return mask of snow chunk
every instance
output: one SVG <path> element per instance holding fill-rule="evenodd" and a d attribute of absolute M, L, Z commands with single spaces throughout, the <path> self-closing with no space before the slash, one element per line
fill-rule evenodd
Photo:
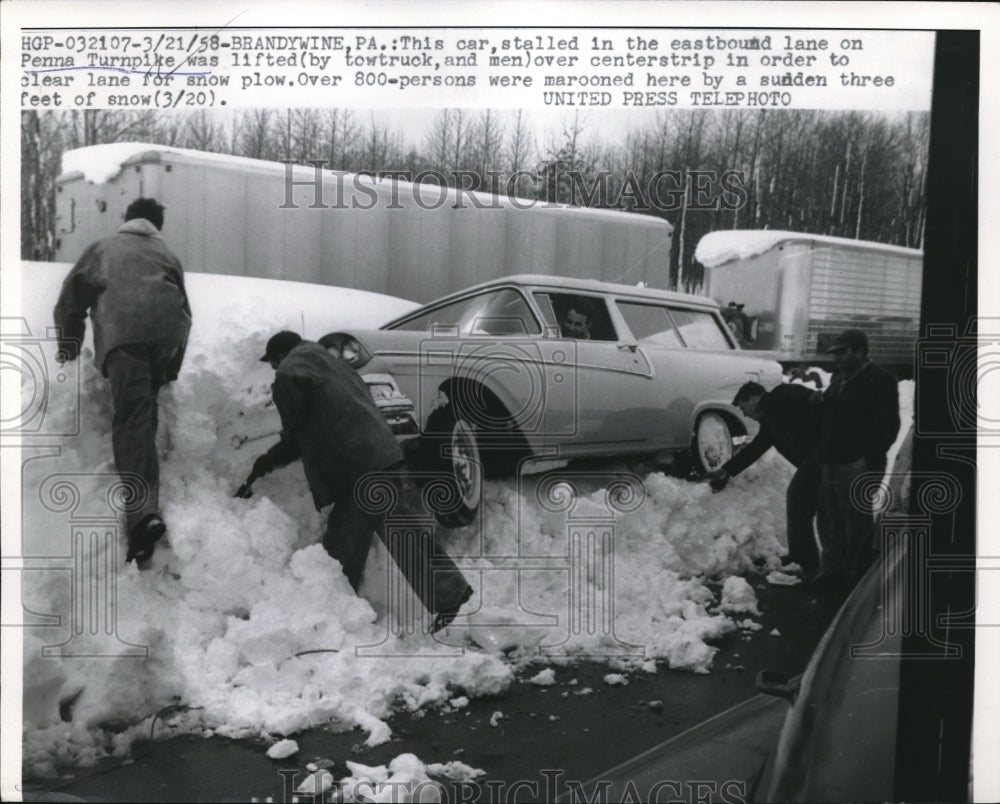
<path fill-rule="evenodd" d="M 340 781 L 342 799 L 346 802 L 440 802 L 442 798 L 442 787 L 428 777 L 428 769 L 414 754 L 400 754 L 390 762 L 388 768 L 382 766 L 371 768 L 352 762 L 346 763 L 352 775 Z M 457 774 L 476 773 L 470 768 L 464 772 L 449 762 L 447 766 L 433 766 Z M 462 763 L 453 763 L 457 766 Z"/>
<path fill-rule="evenodd" d="M 284 739 L 272 745 L 265 754 L 270 758 L 279 760 L 284 759 L 298 752 L 299 746 L 295 740 L 288 739 Z"/>
<path fill-rule="evenodd" d="M 477 769 L 459 761 L 451 761 L 443 764 L 439 763 L 427 764 L 426 769 L 427 775 L 443 777 L 453 781 L 464 782 L 471 782 L 480 777 L 485 775 L 485 771 L 481 769 Z"/>
<path fill-rule="evenodd" d="M 555 671 L 551 668 L 546 668 L 538 673 L 530 679 L 527 682 L 541 686 L 550 686 L 555 684 Z"/>
<path fill-rule="evenodd" d="M 772 636 L 781 636 L 780 630 L 776 627 L 775 627 L 768 633 Z"/>
<path fill-rule="evenodd" d="M 504 718 L 504 714 L 500 711 L 494 711 L 490 718 L 490 725 L 494 727 L 498 726 L 500 720 Z"/>
<path fill-rule="evenodd" d="M 348 769 L 351 778 L 380 783 L 386 781 L 389 777 L 389 770 L 387 766 L 369 766 L 348 760 L 344 763 Z"/>
<path fill-rule="evenodd" d="M 720 610 L 731 613 L 747 613 L 759 616 L 756 596 L 751 586 L 744 578 L 737 576 L 730 576 L 724 580 L 721 596 Z"/>
<path fill-rule="evenodd" d="M 458 709 L 464 708 L 469 705 L 469 701 L 468 697 L 464 696 L 460 696 L 452 699 L 449 703 L 453 708 Z"/>
<path fill-rule="evenodd" d="M 365 745 L 372 747 L 388 742 L 391 738 L 392 734 L 391 728 L 385 722 L 374 716 L 368 711 L 357 709 L 354 714 L 355 722 L 362 728 L 368 731 L 369 734 L 365 741 Z"/>
<path fill-rule="evenodd" d="M 796 585 L 801 583 L 801 579 L 796 576 L 775 570 L 769 573 L 766 577 L 767 582 L 772 585 L 787 586 Z"/>
<path fill-rule="evenodd" d="M 318 796 L 330 790 L 334 781 L 332 774 L 325 770 L 319 770 L 306 778 L 297 788 L 295 792 Z"/>
<path fill-rule="evenodd" d="M 604 675 L 603 679 L 605 683 L 612 686 L 619 685 L 623 686 L 628 685 L 629 681 L 626 675 L 615 673 L 614 673 Z"/>

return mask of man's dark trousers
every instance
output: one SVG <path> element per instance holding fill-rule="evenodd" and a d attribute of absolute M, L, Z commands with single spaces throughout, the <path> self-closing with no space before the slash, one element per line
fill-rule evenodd
<path fill-rule="evenodd" d="M 130 537 L 138 524 L 150 514 L 159 513 L 159 466 L 156 445 L 156 436 L 158 425 L 158 392 L 164 383 L 167 367 L 176 354 L 178 347 L 155 344 L 131 344 L 113 349 L 106 358 L 105 371 L 111 386 L 114 410 L 112 425 L 112 438 L 116 470 L 124 476 L 134 475 L 141 479 L 138 505 L 128 507 L 126 514 L 126 527 Z"/>
<path fill-rule="evenodd" d="M 814 526 L 814 522 L 819 504 L 820 468 L 818 457 L 814 455 L 804 460 L 793 476 L 786 491 L 786 514 L 789 561 L 799 564 L 804 573 L 811 573 L 819 568 L 819 553 Z"/>
<path fill-rule="evenodd" d="M 364 571 L 373 532 L 378 534 L 387 551 L 427 610 L 432 613 L 459 607 L 471 590 L 462 573 L 444 550 L 436 550 L 431 517 L 412 505 L 416 492 L 406 469 L 400 464 L 377 474 L 389 480 L 395 492 L 395 505 L 386 513 L 370 513 L 359 504 L 357 496 L 367 497 L 364 488 L 356 494 L 348 494 L 335 502 L 329 516 L 323 544 L 327 552 L 341 563 L 344 573 L 354 590 L 358 591 Z M 429 526 L 421 529 L 414 525 L 421 521 Z M 393 520 L 403 527 L 393 528 Z"/>

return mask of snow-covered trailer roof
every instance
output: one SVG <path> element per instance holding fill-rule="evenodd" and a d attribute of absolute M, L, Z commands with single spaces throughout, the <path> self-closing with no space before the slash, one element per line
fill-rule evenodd
<path fill-rule="evenodd" d="M 760 255 L 784 243 L 791 242 L 804 242 L 841 248 L 859 248 L 904 256 L 922 257 L 921 250 L 855 239 L 777 230 L 728 230 L 712 232 L 702 237 L 695 251 L 695 259 L 708 269 L 731 262 Z"/>
<path fill-rule="evenodd" d="M 63 182 L 80 177 L 91 183 L 104 183 L 116 177 L 124 167 L 142 162 L 159 162 L 174 159 L 211 166 L 279 176 L 286 176 L 286 163 L 148 143 L 128 142 L 96 145 L 65 151 L 62 156 L 62 172 L 56 181 Z M 415 192 L 414 183 L 388 177 L 380 178 L 364 173 L 323 170 L 326 175 L 338 175 L 350 180 L 355 187 L 366 186 L 389 193 L 395 184 L 397 192 L 416 193 L 432 205 L 451 206 L 458 204 L 487 209 L 529 210 L 548 215 L 561 215 L 661 229 L 668 237 L 674 227 L 663 218 L 616 210 L 589 208 L 441 186 L 423 182 Z M 311 182 L 316 176 L 315 168 L 308 165 L 291 165 L 295 184 Z M 445 202 L 439 194 L 443 191 L 448 196 Z"/>

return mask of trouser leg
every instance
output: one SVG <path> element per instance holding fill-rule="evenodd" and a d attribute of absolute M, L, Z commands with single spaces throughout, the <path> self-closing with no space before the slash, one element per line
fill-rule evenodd
<path fill-rule="evenodd" d="M 391 507 L 381 515 L 365 514 L 355 500 L 369 496 L 362 493 L 353 494 L 335 504 L 331 513 L 324 545 L 329 553 L 340 561 L 349 580 L 356 591 L 361 578 L 373 531 L 377 534 L 408 584 L 428 611 L 434 613 L 456 609 L 470 597 L 472 590 L 461 571 L 447 553 L 436 544 L 434 519 L 416 500 L 417 493 L 405 468 L 395 467 L 377 475 L 381 481 L 388 474 L 395 492 L 391 500 Z M 370 482 L 363 477 L 359 482 Z"/>
<path fill-rule="evenodd" d="M 417 501 L 418 493 L 404 468 L 400 468 L 393 480 L 398 495 L 396 507 L 384 520 L 384 528 L 378 532 L 390 554 L 427 610 L 434 613 L 456 609 L 471 596 L 471 588 L 461 571 L 437 541 L 433 516 Z"/>
<path fill-rule="evenodd" d="M 819 567 L 819 554 L 814 523 L 819 503 L 820 469 L 818 462 L 808 461 L 798 468 L 789 484 L 786 495 L 786 512 L 789 553 L 789 560 L 800 565 L 805 573 L 811 573 Z"/>
<path fill-rule="evenodd" d="M 111 385 L 114 410 L 112 425 L 112 439 L 116 470 L 124 476 L 131 476 L 125 482 L 140 484 L 138 505 L 130 506 L 126 513 L 126 526 L 130 536 L 138 523 L 148 515 L 159 512 L 159 469 L 155 443 L 157 414 L 156 391 L 159 385 L 154 386 L 154 371 L 149 356 L 142 348 L 121 347 L 112 351 L 106 358 L 105 369 Z"/>
<path fill-rule="evenodd" d="M 821 469 L 819 504 L 817 521 L 821 547 L 821 568 L 824 576 L 839 577 L 845 572 L 847 545 L 847 536 L 841 503 L 837 493 L 836 476 L 836 464 L 823 463 Z"/>
<path fill-rule="evenodd" d="M 821 470 L 821 482 L 819 518 L 823 573 L 846 581 L 854 575 L 865 540 L 871 538 L 872 528 L 871 514 L 865 508 L 859 498 L 852 498 L 851 487 L 855 479 L 866 470 L 864 460 L 842 464 L 823 464 Z"/>
<path fill-rule="evenodd" d="M 852 504 L 849 514 L 850 547 L 848 567 L 849 579 L 855 582 L 862 576 L 874 560 L 876 555 L 876 534 L 875 523 L 871 507 L 864 494 L 856 493 L 852 496 Z M 860 475 L 872 470 L 863 460 L 851 478 L 851 483 Z"/>
<path fill-rule="evenodd" d="M 329 515 L 323 545 L 329 555 L 340 562 L 344 573 L 355 592 L 358 590 L 370 547 L 372 534 L 377 526 L 377 518 L 361 510 L 351 496 L 334 503 Z"/>

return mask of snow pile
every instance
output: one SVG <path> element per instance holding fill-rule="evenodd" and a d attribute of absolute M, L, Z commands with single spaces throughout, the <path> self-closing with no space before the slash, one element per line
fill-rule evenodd
<path fill-rule="evenodd" d="M 269 441 L 278 420 L 267 399 L 271 370 L 258 361 L 267 337 L 279 328 L 301 329 L 302 304 L 324 303 L 306 321 L 305 335 L 314 338 L 338 327 L 372 325 L 414 306 L 388 297 L 329 289 L 263 280 L 190 274 L 188 284 L 196 319 L 180 380 L 160 393 L 161 507 L 170 531 L 147 572 L 123 564 L 124 538 L 108 519 L 115 484 L 110 433 L 111 394 L 87 354 L 70 367 L 80 381 L 51 384 L 46 423 L 58 432 L 77 432 L 23 464 L 23 543 L 26 556 L 75 556 L 90 568 L 95 589 L 111 590 L 118 604 L 116 619 L 71 633 L 67 626 L 25 628 L 24 774 L 54 774 L 59 764 L 91 764 L 106 754 L 125 755 L 135 738 L 187 732 L 228 736 L 265 736 L 272 742 L 311 727 L 364 730 L 370 746 L 390 740 L 393 712 L 415 711 L 505 691 L 520 663 L 598 656 L 646 671 L 657 662 L 708 673 L 716 649 L 708 643 L 738 627 L 729 612 L 752 612 L 752 590 L 738 577 L 760 563 L 776 569 L 784 552 L 784 491 L 792 469 L 773 452 L 736 478 L 723 493 L 659 474 L 648 475 L 634 505 L 609 505 L 606 478 L 578 484 L 569 509 L 555 509 L 535 477 L 487 483 L 484 513 L 477 523 L 449 535 L 448 550 L 462 562 L 476 593 L 450 628 L 436 638 L 418 632 L 400 639 L 368 601 L 355 595 L 336 562 L 319 545 L 326 518 L 315 511 L 299 463 L 259 480 L 249 501 L 231 497 Z M 25 618 L 31 613 L 90 616 L 74 608 L 70 572 L 56 566 L 23 574 Z M 33 333 L 44 333 L 66 266 L 35 266 L 24 272 L 24 312 Z M 420 786 L 429 772 L 401 759 L 384 780 L 354 778 L 360 784 Z M 587 627 L 586 617 L 613 623 L 612 630 Z M 531 556 L 528 567 L 511 567 L 511 556 Z M 581 600 L 595 607 L 579 618 Z"/>
<path fill-rule="evenodd" d="M 712 268 L 734 260 L 747 259 L 765 253 L 784 241 L 814 242 L 833 247 L 875 247 L 889 252 L 910 255 L 920 254 L 918 250 L 903 247 L 831 236 L 776 230 L 726 230 L 711 232 L 702 237 L 696 248 L 695 259 L 705 267 Z"/>

